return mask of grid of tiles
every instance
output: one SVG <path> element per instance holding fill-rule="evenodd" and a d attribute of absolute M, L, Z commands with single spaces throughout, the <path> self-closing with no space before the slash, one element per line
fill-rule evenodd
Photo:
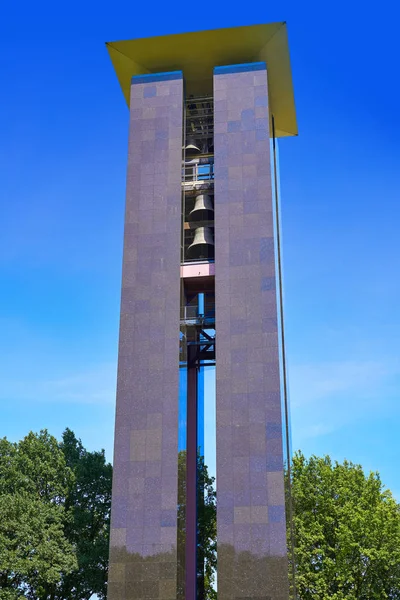
<path fill-rule="evenodd" d="M 130 127 L 124 245 L 118 373 L 110 553 L 109 600 L 172 600 L 176 598 L 177 551 L 177 459 L 180 272 L 181 184 L 183 100 L 183 81 L 181 72 L 132 78 L 130 110 Z"/>
<path fill-rule="evenodd" d="M 214 69 L 215 185 L 215 233 L 216 321 L 218 336 L 216 351 L 217 433 L 217 463 L 218 591 L 219 600 L 263 598 L 267 600 L 288 600 L 288 568 L 287 564 L 279 356 L 271 176 L 267 73 L 265 63 L 218 68 Z"/>

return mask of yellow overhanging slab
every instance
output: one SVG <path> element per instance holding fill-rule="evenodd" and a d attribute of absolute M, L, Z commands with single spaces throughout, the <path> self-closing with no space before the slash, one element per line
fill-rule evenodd
<path fill-rule="evenodd" d="M 290 63 L 286 22 L 276 22 L 267 24 L 212 30 L 111 42 L 106 45 L 124 95 L 129 107 L 131 78 L 135 75 L 179 70 L 183 71 L 187 97 L 212 94 L 213 69 L 217 66 L 263 61 L 267 63 L 269 92 L 270 112 L 274 117 L 276 137 L 298 135 Z"/>

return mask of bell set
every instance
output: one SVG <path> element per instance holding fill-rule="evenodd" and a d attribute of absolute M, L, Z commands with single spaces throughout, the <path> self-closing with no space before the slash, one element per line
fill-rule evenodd
<path fill-rule="evenodd" d="M 213 232 L 214 210 L 211 197 L 207 194 L 201 194 L 196 197 L 194 207 L 190 212 L 188 218 L 189 224 L 191 229 L 195 229 L 194 238 L 191 244 L 188 248 L 188 256 L 193 259 L 214 259 L 214 237 Z"/>

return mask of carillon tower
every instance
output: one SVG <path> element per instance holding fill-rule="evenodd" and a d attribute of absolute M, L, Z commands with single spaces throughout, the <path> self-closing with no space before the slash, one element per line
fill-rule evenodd
<path fill-rule="evenodd" d="M 284 472 L 290 450 L 282 310 L 277 137 L 297 135 L 296 120 L 285 22 L 116 42 L 106 44 L 130 112 L 130 121 L 116 413 L 108 600 L 204 600 L 210 596 L 210 558 L 204 557 L 203 545 L 216 542 L 201 535 L 208 499 L 201 488 L 205 470 L 216 478 L 217 566 L 211 580 L 219 600 L 247 599 L 288 600 L 290 581 L 286 531 L 290 529 L 290 493 L 285 488 Z"/>

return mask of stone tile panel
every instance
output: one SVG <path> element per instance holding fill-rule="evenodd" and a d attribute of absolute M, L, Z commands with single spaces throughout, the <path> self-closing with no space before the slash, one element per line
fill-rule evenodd
<path fill-rule="evenodd" d="M 219 600 L 231 600 L 235 598 L 288 600 L 288 570 L 287 566 L 283 474 L 282 434 L 278 335 L 272 187 L 271 183 L 267 72 L 265 64 L 254 64 L 215 68 L 214 72 L 215 130 L 215 234 L 216 322 L 218 341 L 216 352 L 217 430 L 217 462 L 218 592 Z"/>
<path fill-rule="evenodd" d="M 109 600 L 171 600 L 176 597 L 177 541 L 177 463 L 180 266 L 180 230 L 183 92 L 182 73 L 158 75 L 154 81 L 141 77 L 132 79 L 123 267 L 117 393 L 110 556 Z"/>

